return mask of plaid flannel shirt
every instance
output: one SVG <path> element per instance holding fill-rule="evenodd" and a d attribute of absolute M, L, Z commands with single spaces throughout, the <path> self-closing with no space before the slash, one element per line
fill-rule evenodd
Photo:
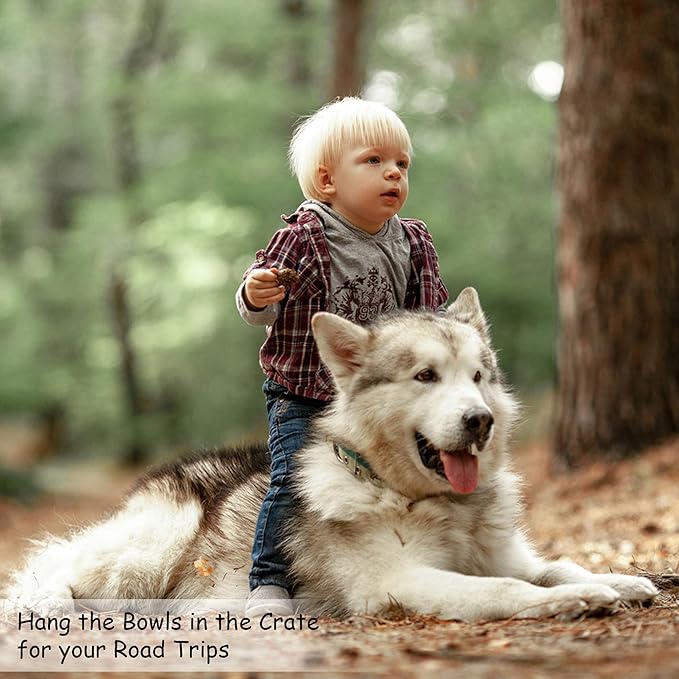
<path fill-rule="evenodd" d="M 287 217 L 281 217 L 290 225 L 277 231 L 266 248 L 258 251 L 255 260 L 243 275 L 243 280 L 255 268 L 292 268 L 299 274 L 299 278 L 274 313 L 268 306 L 263 312 L 246 313 L 241 286 L 236 297 L 242 317 L 261 315 L 267 325 L 267 336 L 259 352 L 260 365 L 265 375 L 284 387 L 294 395 L 326 402 L 331 400 L 334 390 L 332 379 L 327 368 L 321 361 L 311 330 L 311 320 L 314 314 L 327 308 L 327 301 L 330 288 L 330 257 L 322 221 L 314 211 L 301 209 Z M 400 219 L 410 244 L 411 271 L 406 291 L 404 308 L 410 310 L 421 309 L 438 312 L 448 299 L 448 291 L 440 279 L 438 257 L 431 237 L 424 222 L 413 219 Z"/>

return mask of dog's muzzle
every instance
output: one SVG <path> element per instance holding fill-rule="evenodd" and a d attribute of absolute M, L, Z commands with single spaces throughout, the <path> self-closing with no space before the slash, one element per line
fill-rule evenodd
<path fill-rule="evenodd" d="M 470 439 L 470 443 L 473 443 L 479 451 L 483 450 L 490 436 L 494 422 L 492 414 L 487 409 L 477 409 L 465 412 L 462 417 L 462 421 L 465 432 Z"/>
<path fill-rule="evenodd" d="M 474 454 L 473 445 L 477 452 L 481 452 L 485 447 L 490 437 L 494 423 L 493 415 L 487 409 L 476 409 L 465 412 L 462 416 L 462 430 L 459 441 L 453 450 L 444 451 L 438 448 L 425 436 L 421 433 L 416 431 L 415 436 L 421 461 L 426 468 L 431 469 L 441 476 L 445 477 L 444 465 L 440 453 L 448 452 L 452 454 L 466 453 L 470 455 Z"/>
<path fill-rule="evenodd" d="M 440 476 L 445 477 L 444 467 L 440 455 L 439 451 L 425 436 L 416 431 L 415 436 L 421 461 L 425 467 L 433 470 Z"/>

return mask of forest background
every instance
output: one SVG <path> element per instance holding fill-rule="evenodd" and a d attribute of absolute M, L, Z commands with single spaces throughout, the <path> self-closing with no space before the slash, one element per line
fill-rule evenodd
<path fill-rule="evenodd" d="M 247 327 L 236 312 L 233 296 L 247 265 L 303 197 L 286 164 L 287 143 L 295 123 L 334 95 L 332 89 L 335 4 L 329 0 L 178 1 L 174 0 L 5 0 L 0 6 L 0 325 L 0 447 L 22 447 L 10 433 L 20 427 L 42 427 L 47 438 L 42 453 L 54 448 L 77 455 L 123 458 L 263 437 L 265 420 L 257 355 L 264 329 Z M 403 214 L 427 221 L 440 253 L 442 276 L 452 295 L 468 284 L 478 288 L 508 378 L 529 402 L 541 401 L 554 387 L 556 326 L 555 243 L 557 204 L 554 185 L 561 42 L 558 4 L 541 0 L 392 0 L 372 3 L 361 39 L 363 95 L 395 107 L 411 131 L 415 150 L 410 196 Z"/>

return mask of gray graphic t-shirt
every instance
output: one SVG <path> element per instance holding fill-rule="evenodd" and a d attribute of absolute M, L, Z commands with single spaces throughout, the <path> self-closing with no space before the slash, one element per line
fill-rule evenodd
<path fill-rule="evenodd" d="M 316 212 L 324 222 L 331 263 L 331 275 L 328 311 L 332 312 L 360 324 L 368 323 L 379 315 L 404 306 L 406 290 L 410 274 L 410 244 L 397 215 L 387 221 L 380 231 L 372 235 L 354 226 L 331 208 L 315 201 L 306 201 L 303 206 Z"/>

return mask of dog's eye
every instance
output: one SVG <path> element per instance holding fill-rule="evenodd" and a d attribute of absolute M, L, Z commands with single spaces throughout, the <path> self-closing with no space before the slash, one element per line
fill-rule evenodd
<path fill-rule="evenodd" d="M 430 369 L 424 369 L 418 373 L 415 377 L 416 381 L 427 382 L 434 382 L 438 381 L 438 376 L 434 370 Z"/>
<path fill-rule="evenodd" d="M 476 372 L 474 375 L 473 380 L 475 383 L 479 383 L 481 381 L 482 377 L 481 373 L 480 371 L 476 371 Z"/>

